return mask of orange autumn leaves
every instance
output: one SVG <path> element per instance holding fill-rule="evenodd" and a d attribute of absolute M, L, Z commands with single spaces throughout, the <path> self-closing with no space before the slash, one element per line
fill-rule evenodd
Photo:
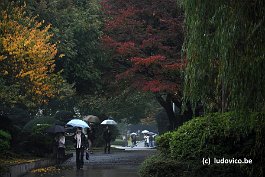
<path fill-rule="evenodd" d="M 59 75 L 54 74 L 55 58 L 57 51 L 56 45 L 50 42 L 52 36 L 49 32 L 51 26 L 44 26 L 42 22 L 37 22 L 35 18 L 26 16 L 23 8 L 16 7 L 11 10 L 13 12 L 1 11 L 0 28 L 0 77 L 4 78 L 8 85 L 15 84 L 19 86 L 20 97 L 28 99 L 39 104 L 47 102 L 48 99 L 56 95 L 58 92 L 57 88 L 59 83 L 64 81 Z"/>

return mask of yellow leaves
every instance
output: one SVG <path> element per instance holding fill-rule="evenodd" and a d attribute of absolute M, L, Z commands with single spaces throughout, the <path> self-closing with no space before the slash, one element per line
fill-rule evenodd
<path fill-rule="evenodd" d="M 35 17 L 29 17 L 25 15 L 23 8 L 15 7 L 10 14 L 4 11 L 0 14 L 3 17 L 0 21 L 0 29 L 3 33 L 0 34 L 0 41 L 1 45 L 0 56 L 0 62 L 1 70 L 6 71 L 5 74 L 12 78 L 20 82 L 26 92 L 25 94 L 31 97 L 41 98 L 41 101 L 45 102 L 44 98 L 47 99 L 54 96 L 57 91 L 50 80 L 50 73 L 54 73 L 54 67 L 55 57 L 57 53 L 57 45 L 50 42 L 53 35 L 49 33 L 51 25 L 43 26 L 44 21 L 40 22 L 37 22 Z M 59 57 L 64 57 L 62 53 Z M 0 75 L 4 75 L 2 71 Z M 58 79 L 57 82 L 61 82 Z"/>
<path fill-rule="evenodd" d="M 30 163 L 38 160 L 40 159 L 27 159 L 19 158 L 15 158 L 13 159 L 0 159 L 0 163 L 4 165 L 13 165 L 25 163 Z"/>
<path fill-rule="evenodd" d="M 31 170 L 32 173 L 55 173 L 60 171 L 61 170 L 55 167 L 51 166 L 51 167 L 42 168 Z"/>
<path fill-rule="evenodd" d="M 0 62 L 7 58 L 8 57 L 4 56 L 0 55 Z"/>
<path fill-rule="evenodd" d="M 66 54 L 61 54 L 60 53 L 59 58 L 63 58 L 65 55 Z"/>

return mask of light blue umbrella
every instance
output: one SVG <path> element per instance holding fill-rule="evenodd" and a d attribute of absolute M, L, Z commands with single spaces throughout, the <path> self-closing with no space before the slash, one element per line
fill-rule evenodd
<path fill-rule="evenodd" d="M 67 124 L 68 125 L 72 125 L 70 126 L 76 127 L 89 128 L 89 126 L 85 121 L 78 119 L 74 119 L 70 120 Z"/>

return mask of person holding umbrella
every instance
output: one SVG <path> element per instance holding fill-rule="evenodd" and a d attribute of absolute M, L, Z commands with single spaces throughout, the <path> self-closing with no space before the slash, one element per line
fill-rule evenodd
<path fill-rule="evenodd" d="M 74 134 L 74 139 L 75 143 L 74 143 L 76 151 L 76 165 L 77 169 L 79 169 L 83 168 L 84 162 L 84 150 L 87 149 L 88 145 L 87 144 L 87 140 L 84 133 L 82 131 L 82 127 L 77 127 L 77 130 L 75 136 Z"/>
<path fill-rule="evenodd" d="M 54 138 L 52 143 L 53 149 L 53 157 L 56 158 L 56 164 L 58 164 L 58 165 L 62 163 L 64 159 L 65 153 L 65 136 L 64 138 L 65 128 L 63 126 L 54 124 L 46 130 L 46 132 L 54 135 Z"/>
<path fill-rule="evenodd" d="M 106 126 L 106 128 L 104 132 L 103 133 L 103 139 L 105 140 L 105 144 L 104 153 L 106 153 L 108 149 L 108 153 L 109 155 L 110 153 L 110 146 L 111 138 L 112 134 L 111 131 L 110 131 L 108 126 Z"/>

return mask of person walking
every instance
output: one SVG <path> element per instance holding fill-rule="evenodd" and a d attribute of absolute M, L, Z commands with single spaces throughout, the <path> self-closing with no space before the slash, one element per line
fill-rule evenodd
<path fill-rule="evenodd" d="M 82 132 L 82 128 L 80 127 L 78 127 L 75 135 L 74 136 L 75 145 L 76 153 L 76 165 L 77 169 L 79 169 L 83 168 L 84 162 L 84 150 L 87 149 L 87 140 L 84 133 Z"/>
<path fill-rule="evenodd" d="M 111 131 L 110 131 L 108 126 L 106 126 L 106 129 L 103 134 L 103 138 L 105 141 L 105 145 L 104 152 L 105 154 L 108 150 L 108 153 L 110 153 L 110 147 L 111 137 L 112 135 Z"/>
<path fill-rule="evenodd" d="M 136 144 L 136 136 L 137 135 L 133 134 L 131 136 L 132 141 L 132 145 L 133 147 L 136 146 L 137 142 Z"/>
<path fill-rule="evenodd" d="M 144 136 L 144 145 L 145 147 L 149 147 L 149 137 L 146 133 Z"/>
<path fill-rule="evenodd" d="M 95 138 L 95 134 L 94 129 L 92 126 L 92 124 L 89 129 L 88 127 L 88 133 L 87 131 L 88 138 L 88 142 L 89 150 L 90 154 L 93 154 L 93 146 Z"/>
<path fill-rule="evenodd" d="M 58 164 L 64 163 L 63 162 L 63 161 L 65 157 L 65 137 L 63 133 L 61 133 L 59 134 L 58 143 Z"/>
<path fill-rule="evenodd" d="M 153 147 L 153 135 L 151 133 L 149 136 L 149 147 Z"/>

